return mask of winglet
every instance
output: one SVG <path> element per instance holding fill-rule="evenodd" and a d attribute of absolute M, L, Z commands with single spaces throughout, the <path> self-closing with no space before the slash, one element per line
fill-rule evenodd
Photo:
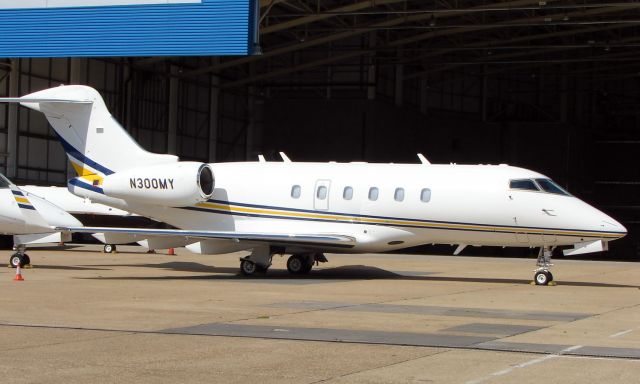
<path fill-rule="evenodd" d="M 418 153 L 417 155 L 419 159 L 423 165 L 429 165 L 431 164 L 422 153 Z"/>
<path fill-rule="evenodd" d="M 279 153 L 281 157 L 284 162 L 289 163 L 291 162 L 290 158 L 283 152 L 279 152 Z"/>

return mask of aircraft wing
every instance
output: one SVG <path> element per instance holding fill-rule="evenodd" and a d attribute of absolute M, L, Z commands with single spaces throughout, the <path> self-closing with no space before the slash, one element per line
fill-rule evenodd
<path fill-rule="evenodd" d="M 108 233 L 132 235 L 135 237 L 139 236 L 140 240 L 146 239 L 148 237 L 154 237 L 169 236 L 173 237 L 180 236 L 197 241 L 211 239 L 224 239 L 237 241 L 256 242 L 264 242 L 277 245 L 318 246 L 326 246 L 342 248 L 353 248 L 356 244 L 356 239 L 352 236 L 336 234 L 294 234 L 272 233 L 260 233 L 229 231 L 206 231 L 196 230 L 162 229 L 122 228 L 102 227 L 58 227 L 55 231 L 79 233 Z"/>

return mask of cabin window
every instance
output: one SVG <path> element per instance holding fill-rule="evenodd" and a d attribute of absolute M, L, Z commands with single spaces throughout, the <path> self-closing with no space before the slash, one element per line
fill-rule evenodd
<path fill-rule="evenodd" d="M 291 197 L 297 199 L 301 196 L 301 187 L 298 185 L 294 185 L 291 190 Z"/>
<path fill-rule="evenodd" d="M 327 187 L 325 186 L 319 186 L 317 190 L 317 194 L 316 195 L 319 200 L 325 200 L 327 197 Z"/>
<path fill-rule="evenodd" d="M 348 186 L 344 188 L 343 193 L 343 198 L 346 200 L 351 200 L 353 197 L 353 188 L 349 186 Z"/>
<path fill-rule="evenodd" d="M 376 201 L 378 198 L 379 193 L 379 189 L 376 187 L 371 187 L 369 190 L 368 198 L 372 201 Z"/>
<path fill-rule="evenodd" d="M 430 201 L 431 199 L 431 191 L 429 188 L 425 188 L 421 190 L 420 199 L 422 202 L 426 203 Z"/>
<path fill-rule="evenodd" d="M 535 179 L 536 183 L 540 186 L 540 188 L 546 192 L 563 195 L 570 196 L 568 192 L 551 180 L 549 179 Z"/>
<path fill-rule="evenodd" d="M 394 200 L 398 202 L 402 202 L 403 201 L 405 196 L 405 192 L 404 188 L 396 188 L 394 194 Z"/>
<path fill-rule="evenodd" d="M 539 191 L 538 187 L 537 186 L 533 181 L 534 180 L 526 179 L 520 179 L 518 180 L 511 180 L 510 183 L 510 188 L 512 189 L 525 190 L 535 191 Z"/>

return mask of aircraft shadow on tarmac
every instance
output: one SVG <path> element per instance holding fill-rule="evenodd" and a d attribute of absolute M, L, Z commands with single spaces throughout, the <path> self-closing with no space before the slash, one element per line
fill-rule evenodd
<path fill-rule="evenodd" d="M 154 268 L 179 272 L 209 273 L 209 275 L 175 276 L 137 276 L 115 277 L 93 277 L 84 279 L 129 280 L 213 280 L 276 281 L 280 280 L 284 282 L 297 281 L 311 283 L 318 283 L 324 281 L 341 280 L 345 281 L 352 280 L 363 280 L 382 279 L 412 281 L 439 282 L 457 282 L 528 285 L 532 280 L 520 279 L 463 277 L 453 276 L 434 276 L 427 272 L 417 274 L 413 272 L 409 275 L 386 270 L 376 267 L 360 265 L 353 265 L 314 270 L 307 275 L 292 276 L 286 269 L 271 269 L 265 274 L 257 274 L 253 276 L 244 276 L 239 273 L 238 268 L 228 267 L 218 267 L 189 262 L 167 262 L 169 263 L 151 264 L 99 265 L 91 267 L 110 267 L 110 269 L 120 267 L 131 267 Z M 557 285 L 592 287 L 615 288 L 635 288 L 640 289 L 639 285 L 631 285 L 575 281 L 566 281 L 560 280 Z"/>

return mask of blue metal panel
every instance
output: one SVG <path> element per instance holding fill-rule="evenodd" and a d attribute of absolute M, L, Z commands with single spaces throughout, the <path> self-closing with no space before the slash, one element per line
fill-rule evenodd
<path fill-rule="evenodd" d="M 257 45 L 257 0 L 203 0 L 199 3 L 182 4 L 131 5 L 52 8 L 10 9 L 0 9 L 0 57 L 84 57 L 107 56 L 196 56 L 219 55 L 245 55 L 255 53 Z"/>

